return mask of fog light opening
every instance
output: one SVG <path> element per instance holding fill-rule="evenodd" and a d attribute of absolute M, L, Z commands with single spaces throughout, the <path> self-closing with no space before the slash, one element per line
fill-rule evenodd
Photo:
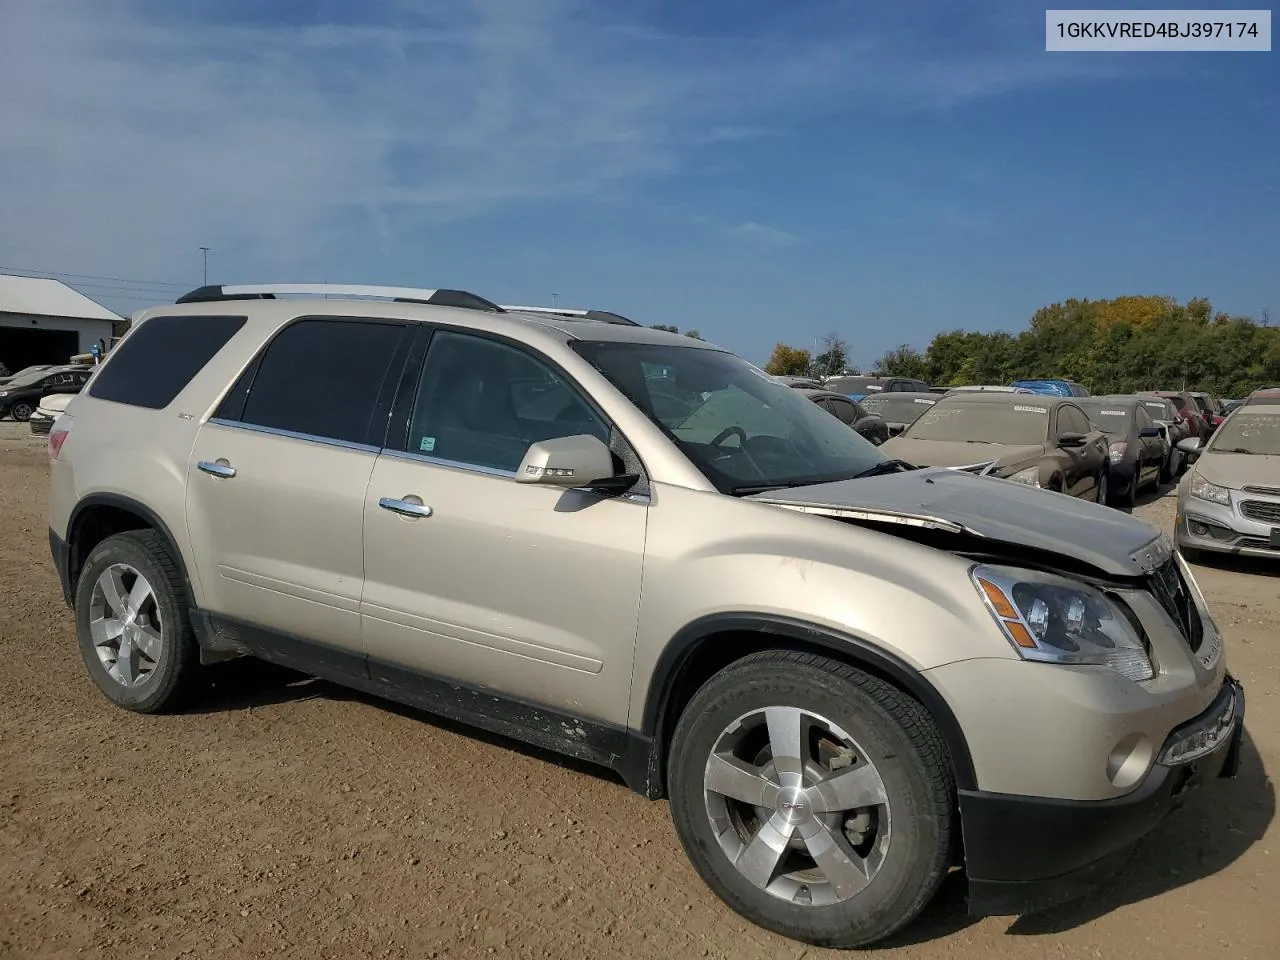
<path fill-rule="evenodd" d="M 1152 765 L 1154 754 L 1154 744 L 1145 734 L 1135 733 L 1127 736 L 1117 743 L 1108 756 L 1106 771 L 1107 778 L 1116 788 L 1125 789 L 1133 787 L 1143 779 Z"/>

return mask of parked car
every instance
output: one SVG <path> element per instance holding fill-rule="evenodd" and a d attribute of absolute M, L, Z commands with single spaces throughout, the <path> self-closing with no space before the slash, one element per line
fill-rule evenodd
<path fill-rule="evenodd" d="M 1248 397 L 1244 399 L 1243 405 L 1252 405 L 1262 403 L 1271 404 L 1280 402 L 1280 388 L 1261 388 L 1251 392 Z"/>
<path fill-rule="evenodd" d="M 823 388 L 847 395 L 853 400 L 860 400 L 869 395 L 885 392 L 929 392 L 929 385 L 920 380 L 898 377 L 848 376 L 843 375 L 824 379 Z"/>
<path fill-rule="evenodd" d="M 26 421 L 35 410 L 43 397 L 56 393 L 74 393 L 79 391 L 88 380 L 93 369 L 78 364 L 52 367 L 17 378 L 0 387 L 0 419 L 9 416 L 18 421 Z"/>
<path fill-rule="evenodd" d="M 28 366 L 21 369 L 15 373 L 0 375 L 0 386 L 4 386 L 16 379 L 24 379 L 30 375 L 51 368 L 54 364 L 38 364 Z"/>
<path fill-rule="evenodd" d="M 889 429 L 885 420 L 879 415 L 869 411 L 857 402 L 845 395 L 833 391 L 799 388 L 799 393 L 853 429 L 870 442 L 879 445 L 889 438 Z"/>
<path fill-rule="evenodd" d="M 888 436 L 896 436 L 939 401 L 942 397 L 933 393 L 909 392 L 878 393 L 867 397 L 860 403 L 864 409 L 883 418 L 887 424 Z"/>
<path fill-rule="evenodd" d="M 676 833 L 699 875 L 734 911 L 781 935 L 837 948 L 874 944 L 904 927 L 929 903 L 954 865 L 964 865 L 971 914 L 1015 914 L 1082 893 L 1197 786 L 1238 774 L 1244 723 L 1243 689 L 1228 673 L 1220 634 L 1190 570 L 1155 526 L 1078 500 L 948 470 L 915 470 L 887 456 L 796 392 L 716 346 L 649 329 L 433 303 L 433 290 L 368 302 L 379 288 L 307 287 L 308 300 L 287 284 L 205 289 L 142 313 L 50 432 L 49 544 L 89 677 L 112 703 L 144 714 L 173 709 L 197 689 L 202 662 L 250 654 L 611 768 L 646 798 L 669 798 Z M 940 401 L 963 416 L 987 406 L 980 431 L 1021 442 L 1048 433 L 1078 458 L 1091 446 L 1082 410 L 1062 399 L 980 396 Z M 662 416 L 648 393 L 652 368 L 699 405 Z M 186 763 L 159 749 L 150 764 Z"/>
<path fill-rule="evenodd" d="M 824 388 L 821 380 L 815 378 L 798 376 L 781 375 L 774 378 L 788 387 L 819 390 Z"/>
<path fill-rule="evenodd" d="M 36 410 L 30 416 L 28 421 L 30 432 L 34 435 L 47 437 L 54 422 L 64 411 L 77 394 L 71 393 L 60 393 L 46 396 L 40 400 Z"/>
<path fill-rule="evenodd" d="M 1229 415 L 1239 408 L 1247 403 L 1247 399 L 1243 398 L 1238 398 L 1234 399 L 1227 399 L 1223 400 L 1223 406 L 1224 414 Z"/>
<path fill-rule="evenodd" d="M 1029 397 L 994 393 L 977 393 L 943 398 L 897 437 L 884 444 L 885 454 L 921 466 L 940 466 L 1006 479 L 1104 503 L 1108 500 L 1107 440 L 1072 399 L 1044 396 Z"/>
<path fill-rule="evenodd" d="M 1207 552 L 1280 558 L 1280 403 L 1248 405 L 1232 414 L 1206 444 L 1194 436 L 1180 444 L 1192 463 L 1178 488 L 1176 541 L 1184 556 L 1192 560 Z"/>
<path fill-rule="evenodd" d="M 1213 430 L 1202 413 L 1199 406 L 1189 392 L 1181 391 L 1143 391 L 1136 395 L 1162 397 L 1171 401 L 1174 405 L 1180 418 L 1186 422 L 1192 436 L 1197 436 L 1206 441 Z"/>
<path fill-rule="evenodd" d="M 1069 379 L 1053 378 L 1042 379 L 1032 378 L 1014 381 L 1011 386 L 1024 388 L 1034 393 L 1053 396 L 1076 397 L 1086 397 L 1090 395 L 1089 391 L 1082 385 Z"/>
<path fill-rule="evenodd" d="M 1208 423 L 1211 432 L 1221 425 L 1225 418 L 1225 414 L 1219 401 L 1207 392 L 1191 391 L 1190 395 L 1196 403 L 1202 415 Z"/>
<path fill-rule="evenodd" d="M 1107 436 L 1108 450 L 1110 502 L 1118 506 L 1133 507 L 1142 489 L 1149 485 L 1158 489 L 1166 460 L 1166 453 L 1158 427 L 1139 398 L 1126 396 L 1077 398 L 1076 403 L 1086 412 L 1091 422 Z"/>
<path fill-rule="evenodd" d="M 1036 392 L 1026 388 L 1004 385 L 966 385 L 949 388 L 943 392 L 947 394 L 977 392 L 1013 393 L 1020 394 L 1032 394 Z"/>
<path fill-rule="evenodd" d="M 1165 464 L 1161 476 L 1161 482 L 1168 483 L 1180 476 L 1185 463 L 1185 456 L 1177 445 L 1193 433 L 1187 421 L 1180 417 L 1177 409 L 1170 399 L 1146 394 L 1136 395 L 1147 409 L 1148 413 L 1162 432 L 1161 437 L 1166 450 Z"/>

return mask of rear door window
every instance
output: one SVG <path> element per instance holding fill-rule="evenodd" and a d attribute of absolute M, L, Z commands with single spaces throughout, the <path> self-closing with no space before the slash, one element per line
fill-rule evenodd
<path fill-rule="evenodd" d="M 1085 434 L 1092 432 L 1092 427 L 1088 419 L 1082 411 L 1073 405 L 1064 405 L 1059 408 L 1058 421 L 1058 434 L 1072 433 Z"/>
<path fill-rule="evenodd" d="M 88 395 L 98 399 L 153 409 L 161 409 L 169 405 L 190 381 L 247 321 L 244 316 L 157 316 L 144 320 L 138 328 L 130 332 L 108 356 L 89 389 Z"/>
<path fill-rule="evenodd" d="M 381 437 L 373 425 L 374 413 L 389 377 L 392 365 L 410 328 L 395 322 L 348 319 L 308 318 L 291 323 L 278 333 L 221 404 L 217 416 L 253 425 L 314 438 L 381 446 Z"/>

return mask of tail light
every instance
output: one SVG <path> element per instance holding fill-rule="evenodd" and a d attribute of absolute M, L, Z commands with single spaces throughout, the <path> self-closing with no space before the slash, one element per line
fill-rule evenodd
<path fill-rule="evenodd" d="M 57 418 L 51 427 L 48 439 L 48 450 L 50 458 L 56 460 L 59 456 L 64 443 L 73 425 L 73 418 L 64 413 Z"/>

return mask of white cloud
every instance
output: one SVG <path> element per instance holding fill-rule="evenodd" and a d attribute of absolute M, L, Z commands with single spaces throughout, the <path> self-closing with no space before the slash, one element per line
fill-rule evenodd
<path fill-rule="evenodd" d="M 746 221 L 726 231 L 729 236 L 755 246 L 771 249 L 781 249 L 796 246 L 801 242 L 801 238 L 790 232 L 750 221 Z"/>
<path fill-rule="evenodd" d="M 927 108 L 1067 76 L 1088 58 L 1022 57 L 913 63 L 908 51 L 887 52 L 874 36 L 828 34 L 811 41 L 678 38 L 647 30 L 639 23 L 601 21 L 602 12 L 628 9 L 571 0 L 446 0 L 430 5 L 409 0 L 366 0 L 367 24 L 303 27 L 202 21 L 158 0 L 6 0 L 0 26 L 0 263 L 135 276 L 188 276 L 202 242 L 267 276 L 311 271 L 354 233 L 390 249 L 401 232 L 519 202 L 595 195 L 622 183 L 673 173 L 701 146 L 776 134 L 800 118 L 867 103 Z M 727 233 L 776 248 L 799 241 L 784 231 L 747 221 Z"/>

